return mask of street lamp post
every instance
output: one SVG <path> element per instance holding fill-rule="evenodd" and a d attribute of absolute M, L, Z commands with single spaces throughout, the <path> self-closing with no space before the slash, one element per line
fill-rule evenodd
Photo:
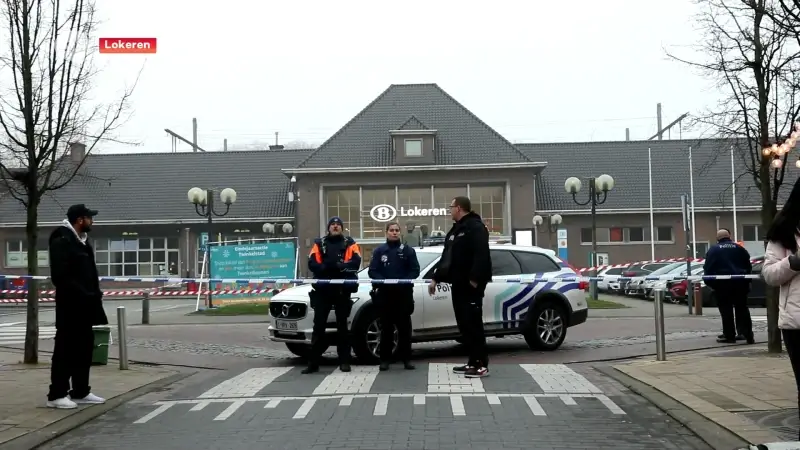
<path fill-rule="evenodd" d="M 221 217 L 226 216 L 230 210 L 230 206 L 236 201 L 237 195 L 236 190 L 229 188 L 222 189 L 220 193 L 220 199 L 226 206 L 224 212 L 219 212 L 215 210 L 214 201 L 214 189 L 205 189 L 194 187 L 188 191 L 188 196 L 189 202 L 195 205 L 196 213 L 202 217 L 207 217 L 207 224 L 208 242 L 206 245 L 210 246 L 213 238 L 213 216 Z M 209 270 L 209 277 L 210 279 L 211 259 L 210 247 L 208 247 L 207 258 Z M 212 296 L 209 292 L 208 297 L 208 308 L 213 307 L 212 300 Z M 209 291 L 211 291 L 211 286 L 209 282 Z"/>
<path fill-rule="evenodd" d="M 549 220 L 547 220 L 548 226 L 548 244 L 552 246 L 552 235 L 557 229 L 559 225 L 563 222 L 563 217 L 559 214 L 555 214 L 548 216 Z M 537 234 L 536 244 L 538 247 L 538 228 L 546 221 L 543 217 L 537 214 L 538 215 L 533 216 L 532 222 L 536 230 Z"/>
<path fill-rule="evenodd" d="M 605 203 L 608 192 L 614 188 L 614 180 L 610 175 L 604 174 L 596 178 L 592 177 L 589 178 L 589 199 L 583 202 L 577 200 L 577 195 L 583 185 L 578 177 L 569 177 L 565 182 L 565 189 L 567 193 L 571 194 L 574 202 L 580 206 L 591 205 L 592 258 L 592 265 L 591 277 L 597 277 L 597 256 L 596 215 L 596 206 Z M 592 279 L 590 283 L 590 294 L 592 299 L 597 300 L 597 279 Z"/>

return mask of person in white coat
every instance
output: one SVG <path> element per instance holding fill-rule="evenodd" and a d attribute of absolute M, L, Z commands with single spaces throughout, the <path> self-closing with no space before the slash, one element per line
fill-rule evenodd
<path fill-rule="evenodd" d="M 778 326 L 782 333 L 783 338 L 795 377 L 798 389 L 798 403 L 800 407 L 800 276 L 800 199 L 800 178 L 798 178 L 786 203 L 782 209 L 775 217 L 766 235 L 767 245 L 762 275 L 767 285 L 780 287 L 778 302 L 779 307 Z"/>

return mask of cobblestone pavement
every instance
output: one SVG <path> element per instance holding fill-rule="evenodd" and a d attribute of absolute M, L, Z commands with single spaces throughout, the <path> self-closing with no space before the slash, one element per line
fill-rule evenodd
<path fill-rule="evenodd" d="M 491 376 L 473 381 L 453 373 L 451 364 L 419 364 L 415 371 L 406 371 L 396 364 L 389 372 L 379 372 L 375 366 L 354 366 L 352 373 L 342 373 L 334 367 L 324 367 L 320 373 L 302 376 L 298 367 L 267 367 L 217 373 L 179 385 L 169 392 L 148 396 L 117 409 L 41 448 L 53 450 L 110 449 L 238 449 L 269 448 L 313 450 L 334 448 L 349 449 L 600 449 L 706 449 L 710 448 L 649 403 L 588 366 L 569 366 L 558 364 L 493 364 Z"/>

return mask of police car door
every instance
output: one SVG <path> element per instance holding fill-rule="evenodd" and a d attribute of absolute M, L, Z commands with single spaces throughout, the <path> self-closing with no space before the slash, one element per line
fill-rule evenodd
<path fill-rule="evenodd" d="M 428 285 L 418 285 L 415 289 L 415 299 L 422 299 L 423 303 L 423 321 L 422 325 L 426 332 L 441 333 L 451 333 L 457 330 L 453 311 L 452 302 L 451 285 L 444 283 L 438 283 L 434 294 L 430 295 L 428 291 Z M 432 268 L 422 275 L 424 279 L 430 279 L 434 273 Z M 418 290 L 419 286 L 423 289 Z"/>
<path fill-rule="evenodd" d="M 518 297 L 527 295 L 526 285 L 515 282 L 511 283 L 505 280 L 521 277 L 522 271 L 520 263 L 509 250 L 493 249 L 490 252 L 492 264 L 492 282 L 487 285 L 484 296 L 484 302 L 483 315 L 487 330 L 503 328 L 503 321 L 508 319 L 504 317 L 504 303 L 515 301 Z"/>

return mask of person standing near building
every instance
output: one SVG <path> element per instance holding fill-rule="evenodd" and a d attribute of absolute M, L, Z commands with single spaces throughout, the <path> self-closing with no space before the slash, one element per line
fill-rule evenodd
<path fill-rule="evenodd" d="M 373 283 L 372 302 L 377 308 L 381 326 L 379 354 L 381 371 L 388 370 L 391 363 L 395 326 L 398 332 L 397 358 L 403 362 L 405 369 L 412 371 L 415 367 L 410 363 L 411 349 L 411 316 L 414 310 L 413 284 L 391 284 Z M 420 273 L 420 268 L 416 253 L 412 247 L 401 242 L 401 231 L 398 223 L 390 222 L 386 227 L 386 243 L 376 248 L 373 252 L 368 272 L 370 279 L 377 280 L 388 279 L 416 280 Z"/>
<path fill-rule="evenodd" d="M 337 284 L 315 283 L 312 290 L 309 294 L 311 306 L 314 311 L 314 322 L 312 334 L 312 341 L 307 368 L 302 371 L 303 375 L 319 371 L 319 359 L 327 346 L 326 328 L 331 309 L 335 311 L 337 326 L 337 351 L 341 372 L 350 372 L 350 357 L 351 349 L 348 325 L 348 319 L 352 309 L 350 295 L 358 290 L 358 284 Z M 326 235 L 315 240 L 309 256 L 308 267 L 315 279 L 325 280 L 338 279 L 357 279 L 357 273 L 361 264 L 361 252 L 359 246 L 352 237 L 343 235 L 343 223 L 340 217 L 331 217 L 328 222 Z"/>
<path fill-rule="evenodd" d="M 78 203 L 67 210 L 67 219 L 50 234 L 49 242 L 50 275 L 55 288 L 56 333 L 51 368 L 51 381 L 46 406 L 50 408 L 67 409 L 77 408 L 78 404 L 103 404 L 105 400 L 91 392 L 89 382 L 94 344 L 93 326 L 109 324 L 103 307 L 98 272 L 95 261 L 94 252 L 87 235 L 98 212 Z"/>
<path fill-rule="evenodd" d="M 798 392 L 798 406 L 800 406 L 800 278 L 796 275 L 800 274 L 800 235 L 798 231 L 800 227 L 800 178 L 798 178 L 784 206 L 774 219 L 766 235 L 767 243 L 762 275 L 767 285 L 780 288 L 778 300 L 779 313 L 778 318 L 778 327 L 781 331 L 794 374 Z"/>
<path fill-rule="evenodd" d="M 470 199 L 459 195 L 452 200 L 450 206 L 451 216 L 455 223 L 446 235 L 443 252 L 428 288 L 430 295 L 434 295 L 438 283 L 450 283 L 454 312 L 458 327 L 469 353 L 469 358 L 466 365 L 454 367 L 453 371 L 471 378 L 488 376 L 488 357 L 483 320 L 483 299 L 486 286 L 492 280 L 492 266 L 489 248 L 489 233 L 480 216 L 472 211 Z"/>
<path fill-rule="evenodd" d="M 416 231 L 416 227 L 414 223 L 407 223 L 407 232 L 402 239 L 402 243 L 408 246 L 413 247 L 421 247 L 421 240 Z"/>
<path fill-rule="evenodd" d="M 754 343 L 751 318 L 747 303 L 750 286 L 750 279 L 729 279 L 727 280 L 706 280 L 705 283 L 712 288 L 714 297 L 716 298 L 722 321 L 723 334 L 716 341 L 722 343 L 736 343 L 737 331 L 750 344 Z M 726 229 L 720 229 L 717 233 L 717 243 L 708 250 L 705 257 L 704 270 L 704 276 L 727 275 L 749 275 L 752 271 L 752 265 L 748 251 L 743 247 L 732 241 L 730 231 Z"/>

